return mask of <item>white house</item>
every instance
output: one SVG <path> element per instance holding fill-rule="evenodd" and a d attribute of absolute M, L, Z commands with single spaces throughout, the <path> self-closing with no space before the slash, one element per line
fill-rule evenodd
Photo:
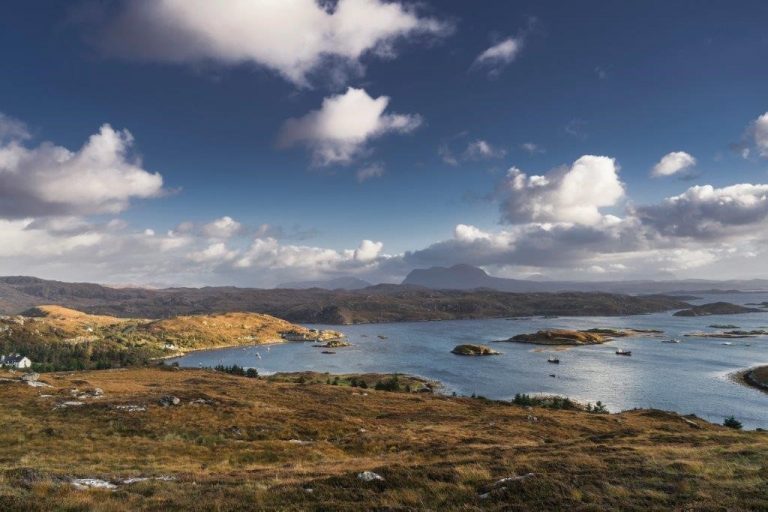
<path fill-rule="evenodd" d="M 12 354 L 8 356 L 4 355 L 0 356 L 0 366 L 10 367 L 20 369 L 30 368 L 32 365 L 32 361 L 28 357 L 17 354 Z"/>

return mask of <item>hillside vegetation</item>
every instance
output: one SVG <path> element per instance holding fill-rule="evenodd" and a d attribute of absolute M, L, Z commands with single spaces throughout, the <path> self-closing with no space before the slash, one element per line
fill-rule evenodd
<path fill-rule="evenodd" d="M 179 317 L 157 320 L 91 315 L 63 307 L 46 305 L 36 307 L 18 316 L 0 318 L 0 353 L 5 354 L 17 352 L 28 356 L 35 364 L 36 369 L 45 371 L 70 369 L 109 368 L 147 364 L 150 359 L 196 350 L 231 346 L 283 342 L 283 333 L 310 340 L 336 339 L 340 334 L 334 331 L 313 332 L 306 328 L 268 315 L 252 313 L 232 313 Z"/>
<path fill-rule="evenodd" d="M 477 399 L 439 396 L 428 393 L 397 393 L 304 380 L 304 384 L 233 376 L 206 370 L 145 369 L 46 374 L 41 378 L 51 388 L 34 388 L 0 374 L 0 510 L 192 511 L 277 510 L 562 510 L 585 511 L 622 510 L 663 510 L 730 511 L 768 510 L 767 481 L 768 435 L 761 432 L 744 432 L 713 425 L 696 418 L 658 411 L 639 410 L 610 415 L 537 407 L 538 401 L 517 400 L 521 405 Z M 94 485 L 112 486 L 108 489 L 91 489 Z"/>
<path fill-rule="evenodd" d="M 436 290 L 406 285 L 378 285 L 359 290 L 325 290 L 321 289 L 295 290 L 278 289 L 272 290 L 226 287 L 212 288 L 185 288 L 158 290 L 114 289 L 91 284 L 64 283 L 20 277 L 16 278 L 0 278 L 0 312 L 16 313 L 40 304 L 56 304 L 91 313 L 121 317 L 150 318 L 242 311 L 263 313 L 297 323 L 346 324 L 409 321 L 494 318 L 540 315 L 559 316 L 611 316 L 641 314 L 687 308 L 691 305 L 675 298 L 664 296 L 635 296 L 604 293 L 509 293 L 490 290 Z"/>

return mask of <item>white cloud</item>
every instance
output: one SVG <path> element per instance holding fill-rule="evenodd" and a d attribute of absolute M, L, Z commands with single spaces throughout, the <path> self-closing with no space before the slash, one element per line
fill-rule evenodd
<path fill-rule="evenodd" d="M 663 156 L 659 162 L 652 168 L 652 176 L 657 177 L 670 176 L 679 173 L 696 164 L 696 159 L 691 155 L 682 151 L 678 151 L 676 152 L 671 152 Z"/>
<path fill-rule="evenodd" d="M 14 140 L 22 140 L 27 139 L 31 136 L 26 125 L 26 124 L 21 121 L 6 115 L 0 112 L 0 142 L 11 139 Z"/>
<path fill-rule="evenodd" d="M 603 156 L 586 155 L 581 157 L 570 167 L 556 169 L 544 176 L 528 176 L 516 167 L 511 168 L 500 188 L 503 220 L 510 223 L 533 222 L 568 222 L 587 225 L 599 223 L 605 218 L 599 209 L 616 205 L 624 195 L 624 186 L 618 176 L 619 169 L 614 159 Z"/>
<path fill-rule="evenodd" d="M 237 257 L 239 251 L 229 250 L 224 242 L 218 242 L 209 245 L 209 246 L 202 250 L 190 253 L 187 257 L 196 263 L 209 263 L 213 262 L 217 263 L 221 263 L 226 261 L 230 261 Z"/>
<path fill-rule="evenodd" d="M 543 153 L 545 152 L 543 148 L 536 144 L 531 142 L 527 142 L 520 145 L 521 149 L 532 155 L 539 153 Z"/>
<path fill-rule="evenodd" d="M 314 0 L 235 0 L 212 2 L 208 0 L 131 0 L 122 2 L 118 16 L 108 23 L 102 35 L 102 43 L 108 52 L 131 58 L 178 63 L 212 61 L 226 64 L 255 63 L 278 72 L 287 79 L 297 84 L 306 85 L 309 74 L 324 67 L 361 68 L 360 59 L 368 54 L 389 57 L 394 55 L 393 44 L 400 40 L 419 35 L 439 36 L 450 32 L 450 27 L 432 18 L 418 16 L 414 9 L 399 2 L 376 0 L 339 0 L 337 4 Z"/>
<path fill-rule="evenodd" d="M 452 166 L 458 166 L 459 162 L 450 147 L 445 142 L 438 147 L 438 155 L 445 164 Z"/>
<path fill-rule="evenodd" d="M 362 183 L 371 179 L 378 178 L 382 177 L 385 173 L 385 168 L 383 164 L 379 163 L 374 163 L 364 167 L 360 169 L 356 172 L 356 178 L 359 183 Z"/>
<path fill-rule="evenodd" d="M 390 101 L 389 97 L 383 96 L 374 99 L 364 90 L 349 87 L 345 93 L 325 98 L 320 109 L 310 112 L 301 118 L 289 119 L 284 123 L 280 137 L 280 142 L 283 147 L 289 147 L 299 143 L 307 145 L 312 150 L 313 162 L 317 165 L 348 164 L 366 151 L 366 142 L 388 133 L 408 133 L 416 129 L 421 123 L 421 116 L 413 115 L 384 113 Z"/>
<path fill-rule="evenodd" d="M 755 120 L 753 124 L 754 128 L 754 141 L 760 155 L 764 157 L 768 157 L 768 111 Z"/>
<path fill-rule="evenodd" d="M 652 227 L 665 236 L 686 237 L 705 239 L 721 239 L 744 234 L 765 234 L 764 224 L 768 216 L 768 185 L 739 184 L 717 189 L 710 185 L 692 187 L 682 194 L 667 198 L 659 204 L 638 207 L 635 213 L 645 224 Z"/>
<path fill-rule="evenodd" d="M 302 275 L 320 275 L 324 272 L 333 271 L 343 264 L 354 259 L 354 251 L 345 251 L 341 252 L 331 249 L 310 246 L 290 245 L 283 245 L 273 238 L 256 238 L 241 257 L 235 261 L 235 268 L 248 269 L 292 270 Z"/>
<path fill-rule="evenodd" d="M 227 215 L 204 225 L 202 229 L 203 234 L 209 238 L 226 239 L 235 235 L 243 229 L 241 224 Z"/>
<path fill-rule="evenodd" d="M 383 242 L 374 242 L 370 240 L 363 240 L 358 248 L 354 252 L 353 257 L 355 261 L 367 263 L 377 259 L 383 248 Z"/>
<path fill-rule="evenodd" d="M 467 159 L 474 160 L 503 158 L 506 154 L 505 150 L 494 146 L 485 140 L 479 139 L 469 143 L 465 151 L 464 156 Z"/>
<path fill-rule="evenodd" d="M 107 125 L 103 125 L 98 133 L 91 136 L 81 148 L 74 152 L 47 142 L 35 147 L 26 147 L 23 141 L 16 138 L 0 144 L 0 216 L 11 217 L 116 213 L 127 208 L 132 198 L 152 198 L 162 194 L 163 178 L 158 174 L 144 170 L 140 161 L 130 157 L 129 152 L 133 144 L 133 138 L 127 130 L 117 131 Z"/>
<path fill-rule="evenodd" d="M 523 38 L 508 37 L 482 52 L 476 59 L 474 63 L 474 67 L 480 67 L 489 69 L 491 74 L 497 74 L 508 65 L 515 60 L 522 48 L 523 42 Z"/>

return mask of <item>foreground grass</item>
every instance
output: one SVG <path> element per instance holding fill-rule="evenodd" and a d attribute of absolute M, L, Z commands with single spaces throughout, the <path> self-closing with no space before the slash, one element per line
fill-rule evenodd
<path fill-rule="evenodd" d="M 34 388 L 11 381 L 0 384 L 0 510 L 543 510 L 768 510 L 768 436 L 760 432 L 738 432 L 698 420 L 658 411 L 635 411 L 611 415 L 529 408 L 478 399 L 435 396 L 425 393 L 396 393 L 321 383 L 307 378 L 303 384 L 244 378 L 203 370 L 135 369 L 52 374 L 43 377 L 53 388 Z M 131 477 L 172 477 L 119 485 L 116 490 L 79 490 L 70 485 L 71 478 L 98 478 L 114 482 Z M 82 398 L 85 405 L 56 408 L 57 404 L 72 400 L 72 389 L 85 393 L 98 387 L 105 393 L 100 398 Z M 377 472 L 385 480 L 364 482 L 356 476 L 366 470 Z M 158 402 L 166 394 L 182 399 L 178 406 L 162 407 Z M 526 478 L 497 483 L 500 479 L 531 474 Z M 118 406 L 138 406 L 146 409 L 130 412 Z"/>

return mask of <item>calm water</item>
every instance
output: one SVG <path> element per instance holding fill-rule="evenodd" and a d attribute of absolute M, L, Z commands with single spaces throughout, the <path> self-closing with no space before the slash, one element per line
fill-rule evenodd
<path fill-rule="evenodd" d="M 307 370 L 336 373 L 374 372 L 397 372 L 417 375 L 442 381 L 445 392 L 469 395 L 473 393 L 496 399 L 510 399 L 517 393 L 540 393 L 564 395 L 580 401 L 602 401 L 613 412 L 637 407 L 662 409 L 694 414 L 718 424 L 727 416 L 734 415 L 748 428 L 768 427 L 768 394 L 733 383 L 726 376 L 732 372 L 768 362 L 768 337 L 729 340 L 681 337 L 687 332 L 707 331 L 710 324 L 732 324 L 744 329 L 768 327 L 767 313 L 694 318 L 675 317 L 670 313 L 622 317 L 569 317 L 510 320 L 501 319 L 387 324 L 332 327 L 345 333 L 354 346 L 336 349 L 336 355 L 324 355 L 309 343 L 295 343 L 218 350 L 193 353 L 177 359 L 182 366 L 193 367 L 223 364 L 257 368 L 260 373 Z M 604 345 L 572 348 L 558 352 L 561 365 L 548 364 L 546 359 L 555 350 L 549 347 L 512 343 L 492 344 L 504 355 L 478 358 L 455 356 L 449 352 L 458 343 L 483 343 L 545 328 L 587 329 L 592 327 L 623 327 L 664 329 L 663 338 L 635 337 L 620 338 Z M 722 300 L 740 304 L 768 301 L 768 293 L 707 296 L 692 302 L 701 303 Z M 632 350 L 632 357 L 615 356 L 616 348 Z M 683 342 L 667 345 L 659 340 L 678 336 Z"/>

